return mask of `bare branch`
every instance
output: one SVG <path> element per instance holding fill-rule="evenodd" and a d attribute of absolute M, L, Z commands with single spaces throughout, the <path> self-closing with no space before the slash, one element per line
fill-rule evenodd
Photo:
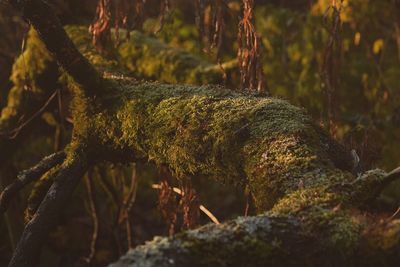
<path fill-rule="evenodd" d="M 60 151 L 44 158 L 35 166 L 27 170 L 23 171 L 18 175 L 16 180 L 11 184 L 5 188 L 3 192 L 0 195 L 0 215 L 6 211 L 11 200 L 17 193 L 27 185 L 32 182 L 38 179 L 46 172 L 56 165 L 61 163 L 65 159 L 66 155 L 64 151 Z"/>
<path fill-rule="evenodd" d="M 9 265 L 9 267 L 31 267 L 37 265 L 40 254 L 41 248 L 46 240 L 49 233 L 57 224 L 58 218 L 70 197 L 87 168 L 86 163 L 79 158 L 74 158 L 65 163 L 54 179 L 54 182 L 33 218 L 26 226 Z"/>
<path fill-rule="evenodd" d="M 0 135 L 8 135 L 10 139 L 13 139 L 17 137 L 23 128 L 33 121 L 36 118 L 45 110 L 58 93 L 59 91 L 59 89 L 54 92 L 40 109 L 34 113 L 31 117 L 14 129 L 7 133 L 1 133 L 0 131 Z"/>
<path fill-rule="evenodd" d="M 85 180 L 88 196 L 90 208 L 90 214 L 92 218 L 93 224 L 93 229 L 92 238 L 90 244 L 90 252 L 88 256 L 84 258 L 87 264 L 90 264 L 94 257 L 96 252 L 96 246 L 99 230 L 99 221 L 97 213 L 96 200 L 96 194 L 95 189 L 93 183 L 93 171 L 89 170 L 88 174 Z"/>

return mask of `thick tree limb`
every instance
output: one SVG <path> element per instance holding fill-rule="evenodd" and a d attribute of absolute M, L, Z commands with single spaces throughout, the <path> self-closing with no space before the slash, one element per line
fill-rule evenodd
<path fill-rule="evenodd" d="M 36 266 L 40 255 L 41 248 L 47 238 L 49 231 L 57 225 L 59 215 L 63 210 L 67 202 L 87 168 L 86 163 L 79 158 L 75 158 L 66 161 L 57 175 L 54 180 L 54 182 L 38 209 L 35 215 L 25 228 L 9 265 L 9 267 L 25 267 Z"/>
<path fill-rule="evenodd" d="M 394 231 L 393 239 L 388 238 L 384 240 L 371 233 L 367 235 L 358 230 L 353 233 L 347 228 L 348 233 L 341 232 L 349 235 L 345 238 L 353 238 L 351 242 L 345 243 L 338 239 L 335 243 L 329 243 L 333 236 L 338 234 L 333 224 L 327 224 L 323 229 L 315 223 L 313 229 L 309 229 L 303 218 L 289 217 L 278 217 L 263 215 L 255 217 L 244 217 L 219 225 L 209 225 L 168 238 L 164 237 L 158 237 L 142 246 L 130 251 L 117 262 L 108 266 L 113 267 L 162 267 L 185 266 L 203 267 L 215 266 L 311 266 L 398 266 L 400 248 L 399 243 L 392 243 L 385 248 L 383 242 L 395 241 L 395 234 L 400 235 L 400 220 L 393 221 L 389 224 L 376 225 L 375 232 Z"/>
<path fill-rule="evenodd" d="M 46 172 L 56 165 L 61 163 L 65 159 L 66 155 L 64 151 L 62 151 L 53 154 L 42 159 L 38 164 L 31 168 L 27 170 L 23 171 L 18 175 L 16 180 L 12 184 L 7 186 L 0 195 L 0 215 L 6 211 L 9 204 L 13 197 L 22 189 L 27 185 L 32 182 L 37 180 Z"/>

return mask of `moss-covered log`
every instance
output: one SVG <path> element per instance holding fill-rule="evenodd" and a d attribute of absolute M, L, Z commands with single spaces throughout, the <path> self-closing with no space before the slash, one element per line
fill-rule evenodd
<path fill-rule="evenodd" d="M 339 169 L 351 169 L 351 160 L 342 148 L 322 132 L 300 108 L 295 107 L 283 100 L 238 94 L 213 86 L 196 87 L 150 83 L 138 83 L 121 78 L 114 78 L 108 81 L 114 85 L 103 99 L 93 102 L 89 99 L 81 97 L 77 98 L 73 106 L 75 128 L 72 142 L 94 149 L 93 157 L 102 159 L 110 156 L 109 160 L 124 158 L 128 160 L 147 158 L 158 164 L 167 165 L 177 178 L 184 178 L 207 176 L 224 182 L 249 186 L 256 201 L 257 208 L 261 211 L 271 208 L 280 197 L 298 189 L 300 183 L 307 187 L 325 186 L 331 177 L 335 177 L 335 182 L 350 182 L 354 176 Z M 79 88 L 75 87 L 78 96 Z"/>
<path fill-rule="evenodd" d="M 335 266 L 397 266 L 400 252 L 398 235 L 400 224 L 400 219 L 376 225 L 374 229 L 367 229 L 365 234 L 361 234 L 363 230 L 355 223 L 343 219 L 342 224 L 334 229 L 334 222 L 329 223 L 325 218 L 321 223 L 315 221 L 312 228 L 299 217 L 272 217 L 265 215 L 252 217 L 244 217 L 219 225 L 209 225 L 177 235 L 172 238 L 158 237 L 142 246 L 130 251 L 117 262 L 108 266 L 115 267 L 158 266 L 162 267 L 181 266 Z M 340 216 L 340 212 L 334 216 L 337 220 Z M 339 227 L 345 227 L 339 232 L 337 231 Z"/>
<path fill-rule="evenodd" d="M 180 266 L 188 264 L 202 266 L 229 266 L 237 263 L 250 266 L 273 264 L 319 266 L 325 260 L 334 265 L 392 265 L 400 260 L 400 222 L 375 209 L 379 194 L 399 173 L 390 174 L 377 170 L 356 177 L 351 174 L 352 162 L 350 154 L 313 123 L 304 111 L 282 100 L 235 93 L 216 86 L 204 86 L 168 85 L 156 83 L 140 83 L 113 72 L 115 66 L 104 64 L 107 60 L 94 52 L 84 53 L 93 62 L 98 61 L 104 70 L 104 77 L 84 77 L 82 73 L 91 73 L 92 69 L 71 46 L 64 33 L 51 23 L 54 18 L 45 16 L 46 5 L 38 0 L 27 0 L 21 3 L 13 1 L 16 6 L 27 4 L 33 9 L 24 14 L 30 22 L 42 32 L 42 38 L 72 79 L 65 80 L 74 97 L 71 108 L 74 122 L 72 140 L 66 151 L 66 160 L 62 163 L 56 179 L 36 213 L 28 224 L 18 245 L 10 266 L 33 266 L 49 229 L 55 226 L 59 208 L 64 206 L 82 174 L 87 167 L 101 161 L 126 162 L 144 159 L 167 166 L 178 179 L 199 179 L 206 177 L 248 188 L 259 212 L 267 214 L 257 217 L 241 218 L 220 226 L 208 226 L 167 239 L 161 238 L 133 251 L 122 261 L 133 266 Z M 67 64 L 78 58 L 82 72 Z M 67 45 L 66 53 L 55 47 L 55 43 Z M 46 32 L 57 31 L 55 36 L 43 36 Z M 35 8 L 43 18 L 35 16 Z"/>

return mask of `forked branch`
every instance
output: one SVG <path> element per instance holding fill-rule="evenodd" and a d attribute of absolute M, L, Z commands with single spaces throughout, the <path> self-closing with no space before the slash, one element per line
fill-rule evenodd
<path fill-rule="evenodd" d="M 35 215 L 32 219 L 26 226 L 11 260 L 8 267 L 21 267 L 36 266 L 40 257 L 40 253 L 42 245 L 46 241 L 48 234 L 57 224 L 59 216 L 87 168 L 85 161 L 84 161 L 79 158 L 76 158 L 64 163 L 54 180 L 54 182 L 38 209 Z"/>
<path fill-rule="evenodd" d="M 4 213 L 7 209 L 10 202 L 15 195 L 22 189 L 27 185 L 34 181 L 38 180 L 41 176 L 53 167 L 61 163 L 65 159 L 66 155 L 64 151 L 60 151 L 44 158 L 36 165 L 33 167 L 20 173 L 15 181 L 4 189 L 4 190 L 0 195 L 0 214 Z"/>

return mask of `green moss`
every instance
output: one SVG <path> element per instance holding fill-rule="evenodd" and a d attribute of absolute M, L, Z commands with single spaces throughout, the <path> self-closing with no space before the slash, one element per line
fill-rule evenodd
<path fill-rule="evenodd" d="M 301 211 L 317 206 L 321 208 L 332 208 L 338 205 L 343 201 L 343 197 L 328 190 L 327 186 L 321 186 L 310 188 L 297 190 L 287 195 L 282 199 L 272 208 L 271 213 L 274 214 L 284 214 L 288 215 L 295 214 Z"/>
<path fill-rule="evenodd" d="M 375 200 L 381 192 L 383 188 L 382 187 L 382 183 L 387 174 L 383 171 L 379 169 L 374 169 L 376 170 L 371 170 L 366 172 L 362 175 L 357 178 L 352 184 L 351 200 L 353 203 L 357 203 L 361 206 L 369 204 Z"/>
<path fill-rule="evenodd" d="M 88 113 L 84 99 L 80 96 L 76 101 L 79 105 L 73 105 L 75 126 L 73 139 L 92 147 L 96 147 L 96 156 L 100 158 L 100 151 L 113 156 L 120 154 L 119 158 L 147 158 L 158 164 L 166 164 L 177 178 L 186 179 L 195 176 L 207 176 L 220 181 L 243 186 L 248 185 L 252 193 L 259 211 L 269 210 L 282 196 L 298 190 L 302 186 L 309 188 L 335 183 L 352 181 L 353 177 L 349 174 L 338 170 L 330 160 L 328 152 L 322 144 L 323 138 L 303 110 L 294 107 L 282 100 L 237 94 L 214 86 L 195 87 L 189 86 L 176 86 L 153 83 L 135 83 L 128 79 L 119 78 L 113 90 L 108 97 Z"/>
<path fill-rule="evenodd" d="M 351 261 L 359 242 L 360 228 L 357 222 L 353 222 L 351 218 L 340 214 L 333 216 L 327 212 L 319 212 L 313 223 L 301 217 L 263 215 L 251 217 L 241 217 L 220 225 L 214 225 L 210 224 L 197 229 L 178 234 L 171 238 L 162 238 L 158 237 L 128 253 L 120 262 L 129 262 L 130 266 L 186 266 L 190 265 L 197 266 L 322 266 L 328 261 L 334 266 L 340 266 Z"/>
<path fill-rule="evenodd" d="M 328 249 L 330 251 L 338 251 L 344 255 L 352 255 L 359 244 L 361 232 L 364 226 L 347 211 L 343 211 L 339 209 L 326 209 L 315 206 L 297 214 L 298 218 L 301 218 L 305 231 L 311 234 L 314 233 L 318 233 L 320 239 L 324 240 L 324 244 Z"/>
<path fill-rule="evenodd" d="M 148 264 L 152 261 L 158 266 L 168 266 L 172 263 L 176 266 L 186 266 L 190 264 L 196 266 L 259 266 L 272 265 L 293 266 L 295 259 L 284 257 L 288 252 L 288 243 L 284 236 L 295 235 L 298 234 L 294 231 L 298 229 L 293 221 L 288 221 L 277 218 L 269 219 L 264 216 L 257 216 L 259 217 L 247 218 L 241 217 L 233 221 L 218 226 L 212 225 L 207 225 L 198 229 L 175 235 L 174 239 L 161 238 L 157 237 L 152 242 L 147 242 L 144 246 L 137 249 L 135 254 L 127 256 L 133 259 L 134 266 L 140 266 Z M 170 261 L 166 260 L 165 255 L 171 253 Z M 306 261 L 307 255 L 303 255 L 302 263 Z M 148 252 L 153 256 L 149 258 L 145 256 Z"/>
<path fill-rule="evenodd" d="M 302 222 L 303 231 L 311 235 L 318 233 L 318 239 L 323 240 L 323 246 L 329 251 L 333 251 L 338 252 L 343 255 L 351 255 L 359 244 L 361 232 L 364 226 L 362 222 L 348 210 L 345 204 L 346 196 L 332 192 L 326 185 L 322 187 L 301 190 L 298 190 L 286 196 L 276 204 L 268 214 L 270 216 L 289 216 L 297 218 Z"/>

